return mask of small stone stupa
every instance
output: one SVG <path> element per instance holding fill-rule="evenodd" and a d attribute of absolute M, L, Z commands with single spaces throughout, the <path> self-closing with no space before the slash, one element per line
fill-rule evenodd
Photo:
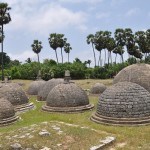
<path fill-rule="evenodd" d="M 70 73 L 71 72 L 67 71 L 65 73 L 64 83 L 58 85 L 53 88 L 49 93 L 46 100 L 46 104 L 42 107 L 42 110 L 50 112 L 73 112 L 82 111 L 90 109 L 94 107 L 94 105 L 90 104 L 89 105 L 89 100 L 87 95 L 86 93 L 83 89 L 79 87 L 75 84 L 71 82 L 70 81 Z"/>
<path fill-rule="evenodd" d="M 18 85 L 20 84 L 15 83 L 1 83 L 0 86 L 0 98 L 4 98 L 8 100 L 13 105 L 15 109 L 15 111 L 24 111 L 30 109 L 34 107 L 33 103 L 29 103 L 29 100 L 22 88 L 22 87 Z"/>
<path fill-rule="evenodd" d="M 102 83 L 96 83 L 95 86 L 94 84 L 90 90 L 90 93 L 93 94 L 99 94 L 103 93 L 106 89 L 106 86 Z"/>
<path fill-rule="evenodd" d="M 92 115 L 91 120 L 92 120 L 98 123 L 108 124 L 115 125 L 119 125 L 123 126 L 126 125 L 143 125 L 150 124 L 150 93 L 145 89 L 139 85 L 135 83 L 127 82 L 120 82 L 106 89 L 100 96 L 97 108 L 96 113 Z"/>
<path fill-rule="evenodd" d="M 37 80 L 32 82 L 31 83 L 29 86 L 27 93 L 30 95 L 38 95 L 39 90 L 45 86 L 43 85 L 47 82 L 43 80 Z"/>
<path fill-rule="evenodd" d="M 123 82 L 126 81 L 136 83 L 140 85 L 150 92 L 150 65 L 148 64 L 140 63 L 136 63 L 138 64 L 134 64 L 127 67 L 121 70 L 115 77 L 113 81 L 114 84 L 119 82 Z"/>
<path fill-rule="evenodd" d="M 45 83 L 43 87 L 39 89 L 37 97 L 38 102 L 39 101 L 46 101 L 46 99 L 50 91 L 57 85 L 63 83 L 63 79 L 54 79 L 54 78 L 50 80 Z"/>
<path fill-rule="evenodd" d="M 18 119 L 18 116 L 15 115 L 15 111 L 12 104 L 7 100 L 4 98 L 0 98 L 0 126 L 7 125 L 14 122 Z"/>

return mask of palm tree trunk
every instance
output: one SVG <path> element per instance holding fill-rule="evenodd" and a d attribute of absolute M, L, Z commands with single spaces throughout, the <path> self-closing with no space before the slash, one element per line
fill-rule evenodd
<path fill-rule="evenodd" d="M 58 65 L 58 60 L 57 51 L 55 49 L 55 53 L 57 62 Z"/>
<path fill-rule="evenodd" d="M 69 52 L 68 54 L 68 64 L 69 62 Z"/>
<path fill-rule="evenodd" d="M 2 56 L 1 60 L 2 60 L 1 64 L 2 62 L 2 81 L 4 81 L 4 69 L 3 56 L 3 39 L 4 41 L 3 36 L 4 36 L 3 29 L 3 23 L 2 25 L 2 41 L 1 46 Z"/>
<path fill-rule="evenodd" d="M 111 51 L 110 54 L 111 64 L 112 66 L 112 58 Z"/>
<path fill-rule="evenodd" d="M 123 63 L 124 62 L 123 55 L 124 54 L 121 54 L 122 62 Z"/>
<path fill-rule="evenodd" d="M 116 63 L 117 55 L 116 53 L 115 60 L 115 65 Z"/>
<path fill-rule="evenodd" d="M 102 62 L 101 55 L 101 50 L 100 52 L 100 66 L 102 66 Z"/>
<path fill-rule="evenodd" d="M 98 66 L 100 66 L 100 64 L 101 54 L 99 50 L 99 55 Z"/>
<path fill-rule="evenodd" d="M 93 42 L 92 44 L 93 51 L 94 57 L 95 65 L 96 67 L 96 58 L 94 48 Z"/>
<path fill-rule="evenodd" d="M 62 62 L 63 64 L 63 55 L 62 48 L 61 46 L 61 52 Z"/>
<path fill-rule="evenodd" d="M 106 60 L 106 49 L 104 49 L 105 53 L 105 57 L 104 64 L 105 66 Z"/>
<path fill-rule="evenodd" d="M 108 66 L 109 64 L 109 50 L 108 52 Z"/>
<path fill-rule="evenodd" d="M 40 62 L 39 58 L 39 54 L 37 54 L 38 58 L 38 64 Z"/>

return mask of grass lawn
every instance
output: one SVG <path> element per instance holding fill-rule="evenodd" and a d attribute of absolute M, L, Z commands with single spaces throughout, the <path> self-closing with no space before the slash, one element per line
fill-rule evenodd
<path fill-rule="evenodd" d="M 98 99 L 99 97 L 89 96 L 90 102 L 94 104 L 95 108 L 91 110 L 81 113 L 74 113 L 69 114 L 61 113 L 49 113 L 41 111 L 41 106 L 46 102 L 37 102 L 35 96 L 30 96 L 30 101 L 34 103 L 37 108 L 24 113 L 19 114 L 21 119 L 15 123 L 11 125 L 3 127 L 0 127 L 0 145 L 5 143 L 7 149 L 8 145 L 7 144 L 8 142 L 12 143 L 15 141 L 19 141 L 22 145 L 26 145 L 32 147 L 33 145 L 38 147 L 34 149 L 40 149 L 42 145 L 51 147 L 53 149 L 59 149 L 82 150 L 86 150 L 98 143 L 100 139 L 102 139 L 107 136 L 115 136 L 116 140 L 114 144 L 106 149 L 111 150 L 139 150 L 137 149 L 146 150 L 150 150 L 150 126 L 128 127 L 108 126 L 95 123 L 90 120 L 91 114 L 95 112 Z M 89 89 L 93 84 L 97 82 L 101 82 L 109 86 L 112 84 L 112 80 L 93 80 L 90 79 L 86 80 L 75 80 L 75 83 L 85 89 Z M 48 137 L 41 137 L 37 134 L 43 129 L 47 130 L 52 134 Z M 31 81 L 25 80 L 18 80 L 14 81 L 24 83 L 23 87 L 26 91 Z M 59 127 L 64 132 L 60 135 L 54 131 L 53 126 Z M 24 137 L 18 138 L 24 135 L 29 135 L 29 131 L 33 131 L 32 136 L 33 136 L 30 140 Z M 72 124 L 79 125 L 77 126 L 68 126 L 67 123 Z M 83 127 L 89 127 L 87 128 L 81 128 Z M 94 128 L 96 130 L 90 130 Z M 63 144 L 61 147 L 59 144 Z"/>

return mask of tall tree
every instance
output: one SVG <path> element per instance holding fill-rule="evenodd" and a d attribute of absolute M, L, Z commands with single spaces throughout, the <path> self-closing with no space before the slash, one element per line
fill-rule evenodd
<path fill-rule="evenodd" d="M 138 46 L 140 51 L 145 54 L 145 58 L 146 58 L 147 52 L 147 44 L 146 35 L 144 31 L 137 31 L 135 34 L 135 40 Z"/>
<path fill-rule="evenodd" d="M 71 48 L 70 43 L 65 43 L 64 47 L 64 51 L 68 54 L 68 64 L 69 62 L 69 56 L 71 49 L 72 51 L 72 46 Z"/>
<path fill-rule="evenodd" d="M 58 45 L 58 37 L 56 33 L 51 33 L 53 34 L 50 34 L 48 39 L 50 46 L 55 52 L 57 62 L 58 64 L 58 60 L 57 51 L 56 51 L 59 46 Z"/>
<path fill-rule="evenodd" d="M 89 44 L 90 44 L 91 42 L 92 46 L 94 57 L 95 67 L 96 65 L 96 59 L 94 45 L 94 35 L 93 34 L 89 34 L 87 37 L 87 41 L 86 39 L 88 45 Z"/>
<path fill-rule="evenodd" d="M 123 29 L 119 28 L 117 30 L 116 28 L 114 35 L 115 35 L 115 39 L 117 47 L 118 50 L 119 48 L 119 52 L 122 52 L 120 53 L 122 56 L 121 57 L 123 62 L 123 54 L 124 52 L 123 53 L 124 50 L 123 49 L 126 43 L 125 35 L 125 31 Z"/>
<path fill-rule="evenodd" d="M 89 67 L 90 69 L 90 65 L 92 61 L 91 60 L 87 60 L 87 64 L 89 64 Z"/>
<path fill-rule="evenodd" d="M 95 48 L 98 52 L 99 50 L 99 55 L 98 66 L 102 66 L 101 56 L 101 52 L 105 47 L 105 45 L 103 35 L 103 31 L 97 31 L 95 35 L 94 42 Z"/>
<path fill-rule="evenodd" d="M 112 63 L 112 59 L 111 52 L 115 49 L 116 45 L 114 38 L 108 38 L 107 42 L 106 47 L 108 51 L 108 65 L 109 63 L 109 57 L 111 60 L 111 65 Z"/>
<path fill-rule="evenodd" d="M 58 47 L 62 48 L 61 49 L 61 52 L 62 62 L 63 64 L 63 53 L 62 49 L 64 46 L 67 40 L 67 38 L 64 38 L 64 34 L 57 34 L 58 42 Z"/>
<path fill-rule="evenodd" d="M 40 53 L 42 48 L 43 48 L 42 46 L 42 42 L 37 40 L 34 40 L 32 45 L 31 45 L 33 52 L 37 54 L 38 60 L 38 64 L 40 62 L 39 57 L 39 53 Z"/>
<path fill-rule="evenodd" d="M 1 44 L 2 58 L 1 56 L 2 64 L 2 82 L 4 79 L 4 72 L 3 68 L 4 70 L 3 57 L 3 45 L 4 33 L 3 29 L 4 31 L 4 25 L 9 23 L 11 20 L 11 16 L 10 18 L 9 10 L 12 8 L 8 7 L 8 4 L 6 3 L 0 3 L 0 19 L 1 33 L 1 40 L 2 38 L 1 43 L 3 44 Z"/>
<path fill-rule="evenodd" d="M 121 56 L 121 59 L 123 63 L 123 53 L 126 51 L 124 51 L 122 46 L 116 46 L 114 50 L 113 49 L 113 53 L 118 54 Z M 116 56 L 117 56 L 117 55 L 116 54 Z M 116 60 L 115 61 L 116 63 Z"/>

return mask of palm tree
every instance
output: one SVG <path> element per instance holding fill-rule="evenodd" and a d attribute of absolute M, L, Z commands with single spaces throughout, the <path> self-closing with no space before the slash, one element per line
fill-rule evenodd
<path fill-rule="evenodd" d="M 121 56 L 122 62 L 124 62 L 123 57 L 123 53 L 126 51 L 124 51 L 122 46 L 119 46 L 115 47 L 115 48 L 113 52 L 119 54 Z M 116 60 L 115 61 L 116 63 Z"/>
<path fill-rule="evenodd" d="M 101 59 L 101 51 L 105 48 L 103 35 L 103 31 L 100 31 L 96 32 L 94 41 L 95 47 L 96 50 L 99 51 L 99 55 L 98 66 L 102 66 Z"/>
<path fill-rule="evenodd" d="M 42 44 L 42 42 L 37 40 L 34 40 L 33 44 L 31 45 L 33 52 L 37 54 L 38 60 L 38 64 L 40 62 L 39 59 L 39 53 L 40 53 L 42 48 L 43 48 L 41 44 Z"/>
<path fill-rule="evenodd" d="M 69 58 L 70 50 L 72 50 L 72 46 L 71 48 L 70 43 L 65 43 L 64 48 L 64 50 L 67 54 L 68 52 L 68 64 L 69 62 Z"/>
<path fill-rule="evenodd" d="M 3 68 L 4 70 L 3 59 L 3 45 L 4 33 L 3 29 L 4 31 L 4 24 L 8 24 L 11 20 L 11 19 L 9 12 L 10 8 L 11 10 L 10 6 L 9 8 L 7 3 L 0 3 L 0 18 L 1 32 L 1 41 L 2 45 L 1 43 L 2 58 L 2 82 L 4 79 L 4 72 Z"/>
<path fill-rule="evenodd" d="M 87 60 L 87 64 L 89 64 L 89 67 L 90 69 L 90 65 L 92 61 L 91 60 Z"/>
<path fill-rule="evenodd" d="M 115 49 L 116 45 L 114 38 L 108 38 L 107 45 L 106 45 L 108 52 L 108 65 L 109 63 L 109 58 L 111 58 L 111 65 L 112 63 L 112 59 L 111 52 Z"/>
<path fill-rule="evenodd" d="M 67 38 L 64 38 L 64 34 L 57 34 L 58 42 L 58 47 L 62 48 L 61 49 L 61 52 L 62 62 L 63 64 L 63 54 L 62 49 L 64 46 L 67 40 Z"/>
<path fill-rule="evenodd" d="M 119 48 L 119 51 L 122 56 L 121 57 L 123 62 L 123 52 L 124 54 L 123 50 L 124 52 L 123 47 L 125 46 L 126 42 L 125 35 L 125 31 L 123 29 L 119 28 L 117 30 L 116 28 L 114 35 L 115 33 L 115 39 L 117 47 L 118 50 Z"/>
<path fill-rule="evenodd" d="M 96 59 L 94 47 L 94 35 L 93 34 L 89 34 L 87 37 L 87 44 L 90 44 L 91 42 L 93 51 L 95 64 L 96 67 Z"/>

